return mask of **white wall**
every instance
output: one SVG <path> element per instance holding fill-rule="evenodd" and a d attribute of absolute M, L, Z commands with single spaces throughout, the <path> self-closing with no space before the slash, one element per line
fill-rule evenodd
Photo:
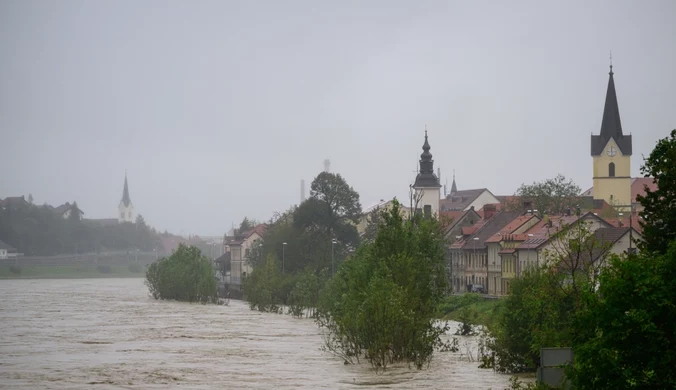
<path fill-rule="evenodd" d="M 464 209 L 464 211 L 469 210 L 473 206 L 475 210 L 480 210 L 484 205 L 489 204 L 493 204 L 500 203 L 500 201 L 487 190 L 479 195 L 475 200 Z"/>
<path fill-rule="evenodd" d="M 118 208 L 118 221 L 121 223 L 126 222 L 130 222 L 132 223 L 136 221 L 134 219 L 133 204 L 129 203 L 129 207 L 125 207 L 123 203 L 121 202 Z"/>
<path fill-rule="evenodd" d="M 0 259 L 6 259 L 7 257 L 7 250 L 5 249 L 0 249 Z"/>
<path fill-rule="evenodd" d="M 431 207 L 432 214 L 438 217 L 439 213 L 440 193 L 440 188 L 415 188 L 416 198 L 422 194 L 418 207 L 424 212 L 424 207 L 429 204 Z"/>

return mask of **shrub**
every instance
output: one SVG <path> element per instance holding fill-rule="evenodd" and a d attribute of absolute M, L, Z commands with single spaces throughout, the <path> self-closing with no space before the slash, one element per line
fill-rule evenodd
<path fill-rule="evenodd" d="M 218 303 L 218 288 L 213 267 L 210 260 L 201 254 L 198 248 L 181 244 L 171 256 L 157 260 L 150 265 L 147 270 L 145 283 L 149 290 L 152 297 L 156 299 L 206 303 Z"/>
<path fill-rule="evenodd" d="M 9 268 L 9 270 L 12 274 L 17 275 L 19 275 L 20 274 L 22 270 L 19 266 L 13 265 L 12 264 Z"/>
<path fill-rule="evenodd" d="M 133 264 L 129 264 L 128 269 L 130 272 L 135 273 L 141 273 L 142 271 L 143 270 L 141 265 L 137 263 L 131 263 Z"/>
<path fill-rule="evenodd" d="M 98 271 L 102 273 L 107 274 L 112 273 L 112 270 L 110 266 L 108 265 L 99 265 L 97 268 Z"/>

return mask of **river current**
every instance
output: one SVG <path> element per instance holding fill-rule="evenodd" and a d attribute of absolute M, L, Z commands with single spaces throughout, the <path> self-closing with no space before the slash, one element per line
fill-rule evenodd
<path fill-rule="evenodd" d="M 505 389 L 510 377 L 479 368 L 463 354 L 467 345 L 476 346 L 475 338 L 461 338 L 459 352 L 436 353 L 429 368 L 419 371 L 404 364 L 392 366 L 378 375 L 368 364 L 344 365 L 341 359 L 321 350 L 322 340 L 320 331 L 312 320 L 251 311 L 245 302 L 231 300 L 229 306 L 204 305 L 157 301 L 150 297 L 142 279 L 83 279 L 77 280 L 0 280 L 0 388 L 23 389 L 163 389 L 172 388 L 195 389 L 307 389 L 419 388 L 442 389 Z M 452 333 L 457 324 L 451 323 Z"/>

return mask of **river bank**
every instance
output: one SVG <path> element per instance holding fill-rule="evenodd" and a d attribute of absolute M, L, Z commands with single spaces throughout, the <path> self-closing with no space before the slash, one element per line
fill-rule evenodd
<path fill-rule="evenodd" d="M 49 265 L 37 265 L 20 267 L 8 266 L 4 266 L 0 267 L 0 279 L 77 279 L 100 278 L 142 278 L 145 276 L 143 268 L 123 265 L 99 266 L 87 264 L 79 265 L 61 265 L 57 266 Z"/>
<path fill-rule="evenodd" d="M 487 299 L 476 293 L 465 293 L 465 294 L 449 296 L 439 305 L 440 319 L 461 322 L 468 322 L 474 325 L 482 325 L 486 326 L 493 322 L 498 315 L 503 303 L 502 299 Z"/>

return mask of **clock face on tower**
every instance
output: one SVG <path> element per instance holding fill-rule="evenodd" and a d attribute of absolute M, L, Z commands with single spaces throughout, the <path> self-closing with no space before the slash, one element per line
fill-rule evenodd
<path fill-rule="evenodd" d="M 612 146 L 610 146 L 607 150 L 607 155 L 611 157 L 614 157 L 616 155 L 617 149 Z"/>

